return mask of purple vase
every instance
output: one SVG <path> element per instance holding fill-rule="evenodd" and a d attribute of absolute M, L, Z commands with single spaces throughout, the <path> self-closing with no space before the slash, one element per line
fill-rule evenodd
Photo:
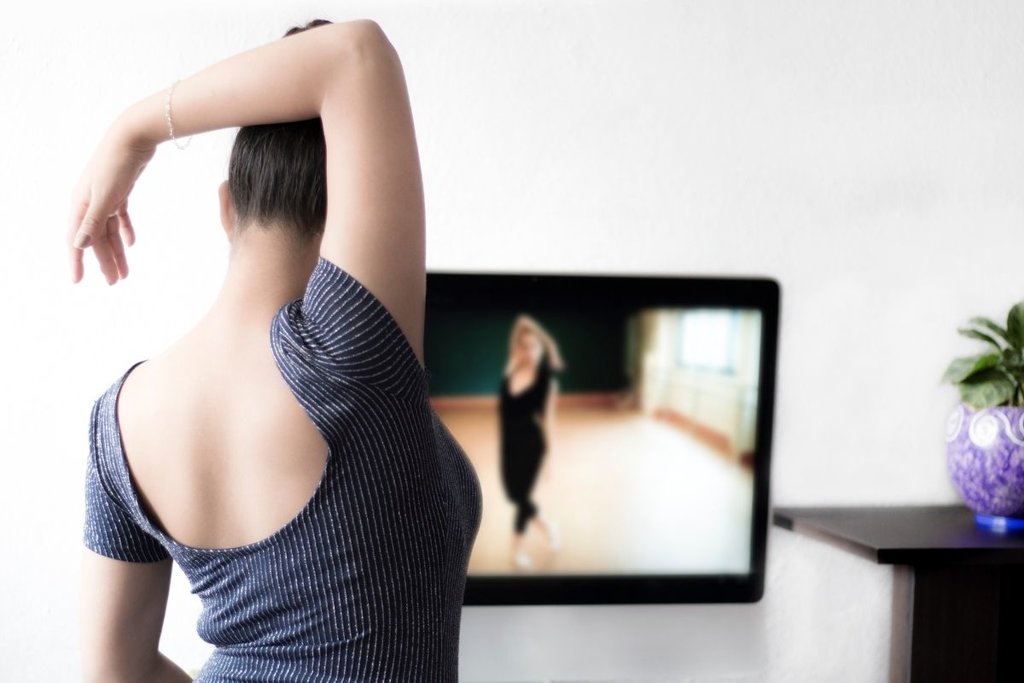
<path fill-rule="evenodd" d="M 1024 529 L 1024 407 L 996 407 L 975 411 L 961 403 L 950 414 L 947 425 L 947 463 L 953 485 L 967 506 L 974 511 L 978 524 L 997 530 Z"/>

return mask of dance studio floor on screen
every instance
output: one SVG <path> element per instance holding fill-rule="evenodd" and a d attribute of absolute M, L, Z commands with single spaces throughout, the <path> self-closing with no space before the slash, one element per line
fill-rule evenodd
<path fill-rule="evenodd" d="M 543 533 L 531 524 L 526 544 L 533 565 L 521 570 L 512 563 L 510 549 L 514 508 L 505 498 L 500 479 L 497 417 L 493 408 L 447 407 L 436 411 L 468 454 L 478 474 L 484 497 L 481 525 L 468 570 L 475 575 L 541 572 L 572 573 L 708 573 L 747 572 L 749 561 L 752 478 L 750 472 L 675 426 L 631 410 L 585 407 L 564 407 L 559 410 L 549 479 L 538 481 L 533 496 L 544 516 L 557 522 L 562 547 L 556 552 L 549 551 Z"/>

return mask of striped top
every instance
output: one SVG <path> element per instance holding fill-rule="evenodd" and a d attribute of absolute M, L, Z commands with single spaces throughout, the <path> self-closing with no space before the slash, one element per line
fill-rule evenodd
<path fill-rule="evenodd" d="M 196 681 L 456 681 L 461 610 L 468 560 L 480 524 L 481 496 L 478 478 L 464 451 L 437 416 L 428 400 L 429 373 L 422 368 L 400 327 L 382 303 L 352 275 L 320 257 L 302 297 L 280 308 L 271 325 L 270 342 L 279 371 L 328 444 L 329 454 L 322 479 L 304 508 L 286 525 L 262 541 L 227 549 L 196 548 L 174 541 L 149 519 L 130 478 L 115 413 L 119 390 L 134 364 L 94 404 L 91 417 L 84 539 L 86 546 L 101 555 L 134 563 L 174 558 L 204 605 L 198 624 L 199 636 L 216 647 Z"/>

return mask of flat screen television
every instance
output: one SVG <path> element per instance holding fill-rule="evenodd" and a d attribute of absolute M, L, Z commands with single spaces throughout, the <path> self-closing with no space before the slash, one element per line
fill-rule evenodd
<path fill-rule="evenodd" d="M 472 461 L 484 494 L 481 523 L 469 563 L 465 605 L 516 605 L 757 602 L 763 593 L 780 287 L 772 279 L 636 275 L 472 273 L 428 272 L 424 342 L 431 404 Z"/>

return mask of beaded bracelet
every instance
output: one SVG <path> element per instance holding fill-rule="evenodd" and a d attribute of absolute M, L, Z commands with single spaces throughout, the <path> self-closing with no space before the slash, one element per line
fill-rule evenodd
<path fill-rule="evenodd" d="M 165 105 L 165 118 L 167 122 L 169 133 L 169 138 L 175 145 L 178 149 L 183 150 L 190 144 L 192 137 L 191 135 L 182 146 L 175 136 L 172 118 L 171 98 L 175 87 L 180 80 L 175 80 L 171 85 L 168 91 L 167 99 Z"/>

